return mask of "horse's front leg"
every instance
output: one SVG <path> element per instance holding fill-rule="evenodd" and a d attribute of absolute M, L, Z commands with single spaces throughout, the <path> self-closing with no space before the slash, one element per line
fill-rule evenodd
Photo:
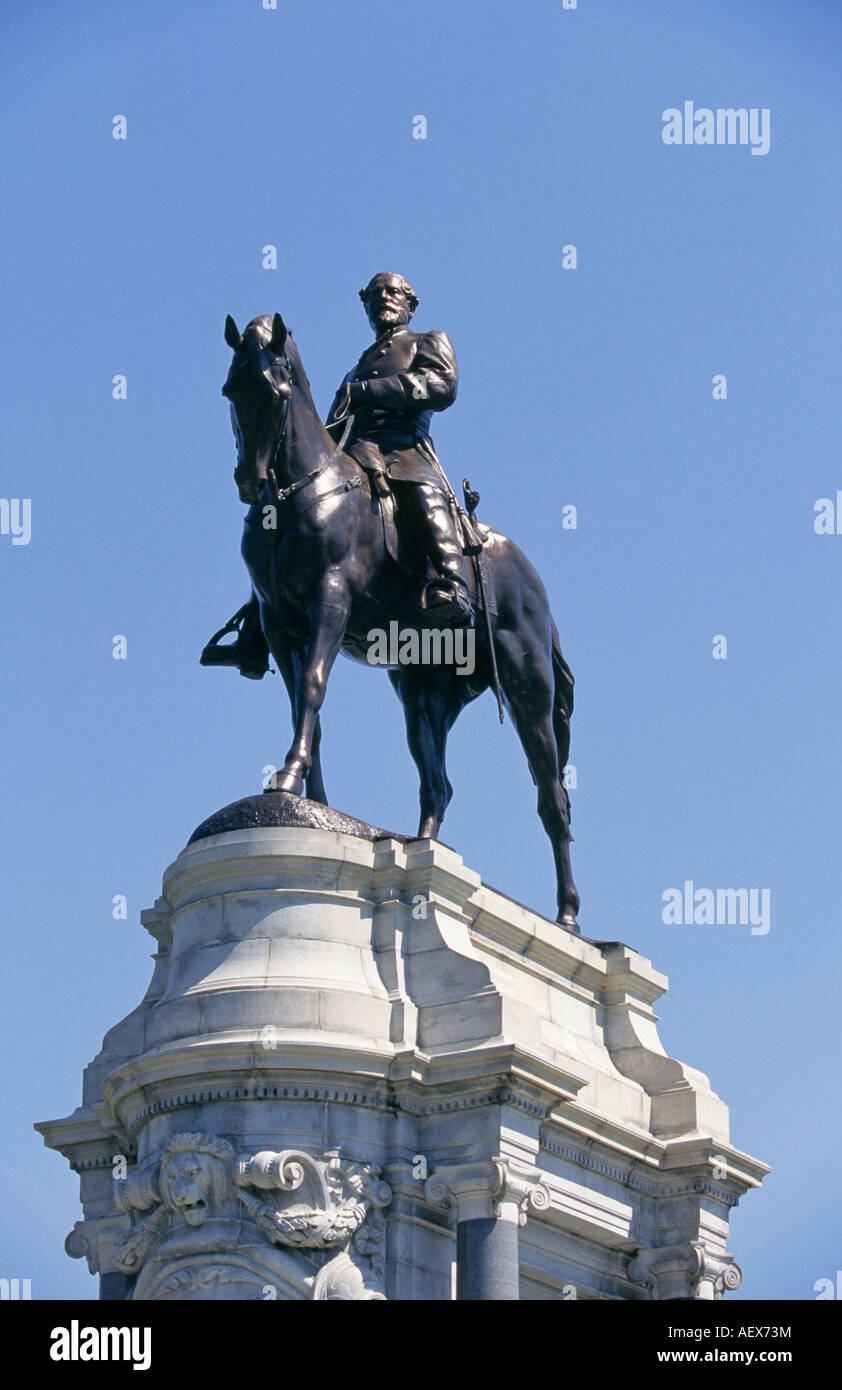
<path fill-rule="evenodd" d="M 309 609 L 310 635 L 297 680 L 295 702 L 296 718 L 294 738 L 281 769 L 271 778 L 270 788 L 302 796 L 306 781 L 310 777 L 318 744 L 318 716 L 324 700 L 329 675 L 344 638 L 350 611 L 350 598 L 347 582 L 340 574 L 325 576 Z"/>
<path fill-rule="evenodd" d="M 265 608 L 261 619 L 271 651 L 282 677 L 290 699 L 293 729 L 297 722 L 296 703 L 297 689 L 303 665 L 303 658 L 297 647 L 277 624 L 272 623 Z M 322 774 L 319 751 L 321 738 L 320 722 L 317 715 L 311 750 L 311 767 L 306 779 L 306 793 L 309 799 L 328 805 Z"/>

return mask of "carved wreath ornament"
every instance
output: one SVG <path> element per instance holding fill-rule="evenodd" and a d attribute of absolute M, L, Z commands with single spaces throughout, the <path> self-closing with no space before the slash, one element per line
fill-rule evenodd
<path fill-rule="evenodd" d="M 391 1199 L 391 1191 L 374 1165 L 340 1161 L 332 1156 L 318 1161 L 300 1150 L 264 1151 L 240 1160 L 229 1142 L 212 1134 L 183 1133 L 172 1136 L 161 1159 L 115 1184 L 115 1203 L 122 1212 L 149 1211 L 115 1246 L 114 1263 L 125 1273 L 137 1273 L 174 1217 L 195 1228 L 236 1201 L 244 1207 L 259 1230 L 275 1245 L 329 1251 L 351 1242 L 360 1256 L 374 1255 L 381 1241 L 384 1219 L 379 1213 Z"/>

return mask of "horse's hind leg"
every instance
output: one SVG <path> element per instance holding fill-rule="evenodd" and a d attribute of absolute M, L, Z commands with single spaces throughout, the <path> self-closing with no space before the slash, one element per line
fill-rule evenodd
<path fill-rule="evenodd" d="M 558 904 L 557 920 L 572 931 L 579 932 L 576 918 L 580 901 L 573 879 L 569 851 L 570 837 L 569 800 L 561 779 L 563 769 L 560 764 L 553 714 L 555 688 L 551 660 L 540 654 L 527 667 L 523 667 L 523 655 L 517 660 L 514 650 L 507 656 L 505 635 L 498 634 L 497 649 L 501 680 L 509 709 L 538 790 L 538 813 L 552 847 L 556 869 Z"/>
<path fill-rule="evenodd" d="M 321 727 L 320 718 L 317 715 L 312 747 L 311 766 L 306 778 L 306 795 L 309 799 L 329 806 L 323 779 L 320 760 Z"/>
<path fill-rule="evenodd" d="M 388 674 L 403 706 L 409 749 L 419 773 L 420 815 L 418 837 L 436 839 L 452 794 L 452 787 L 446 773 L 446 737 L 462 705 L 453 674 L 443 670 L 434 673 L 428 668 L 402 667 Z"/>

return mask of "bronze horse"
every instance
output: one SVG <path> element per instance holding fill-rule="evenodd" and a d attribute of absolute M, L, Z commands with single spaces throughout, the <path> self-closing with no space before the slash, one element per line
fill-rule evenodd
<path fill-rule="evenodd" d="M 419 577 L 390 555 L 377 498 L 372 498 L 367 476 L 321 423 L 296 346 L 279 313 L 251 320 L 242 335 L 229 315 L 224 338 L 235 354 L 222 393 L 229 400 L 238 456 L 234 475 L 241 501 L 251 504 L 245 519 L 242 554 L 259 600 L 263 631 L 289 693 L 294 725 L 293 742 L 270 787 L 327 803 L 320 763 L 320 712 L 332 666 L 340 651 L 366 662 L 369 631 L 388 629 L 390 619 L 424 621 L 418 607 Z M 489 638 L 490 628 L 502 697 L 514 724 L 538 790 L 538 812 L 553 849 L 557 877 L 558 921 L 575 932 L 579 898 L 569 865 L 570 805 L 561 777 L 569 749 L 573 686 L 541 579 L 518 547 L 501 533 L 489 530 L 483 552 L 489 621 L 476 622 L 474 673 L 460 675 L 453 665 L 396 665 L 387 672 L 404 709 L 409 749 L 420 774 L 420 838 L 437 838 L 452 792 L 445 765 L 446 736 L 463 708 L 492 685 L 494 677 Z"/>

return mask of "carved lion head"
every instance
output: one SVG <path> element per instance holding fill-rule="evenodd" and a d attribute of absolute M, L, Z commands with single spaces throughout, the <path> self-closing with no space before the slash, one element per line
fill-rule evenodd
<path fill-rule="evenodd" d="M 212 1211 L 220 1207 L 231 1192 L 235 1153 L 231 1145 L 226 1141 L 210 1134 L 182 1133 L 172 1138 L 162 1159 L 160 1171 L 160 1189 L 163 1203 L 173 1213 L 181 1216 L 191 1226 L 200 1226 Z"/>

